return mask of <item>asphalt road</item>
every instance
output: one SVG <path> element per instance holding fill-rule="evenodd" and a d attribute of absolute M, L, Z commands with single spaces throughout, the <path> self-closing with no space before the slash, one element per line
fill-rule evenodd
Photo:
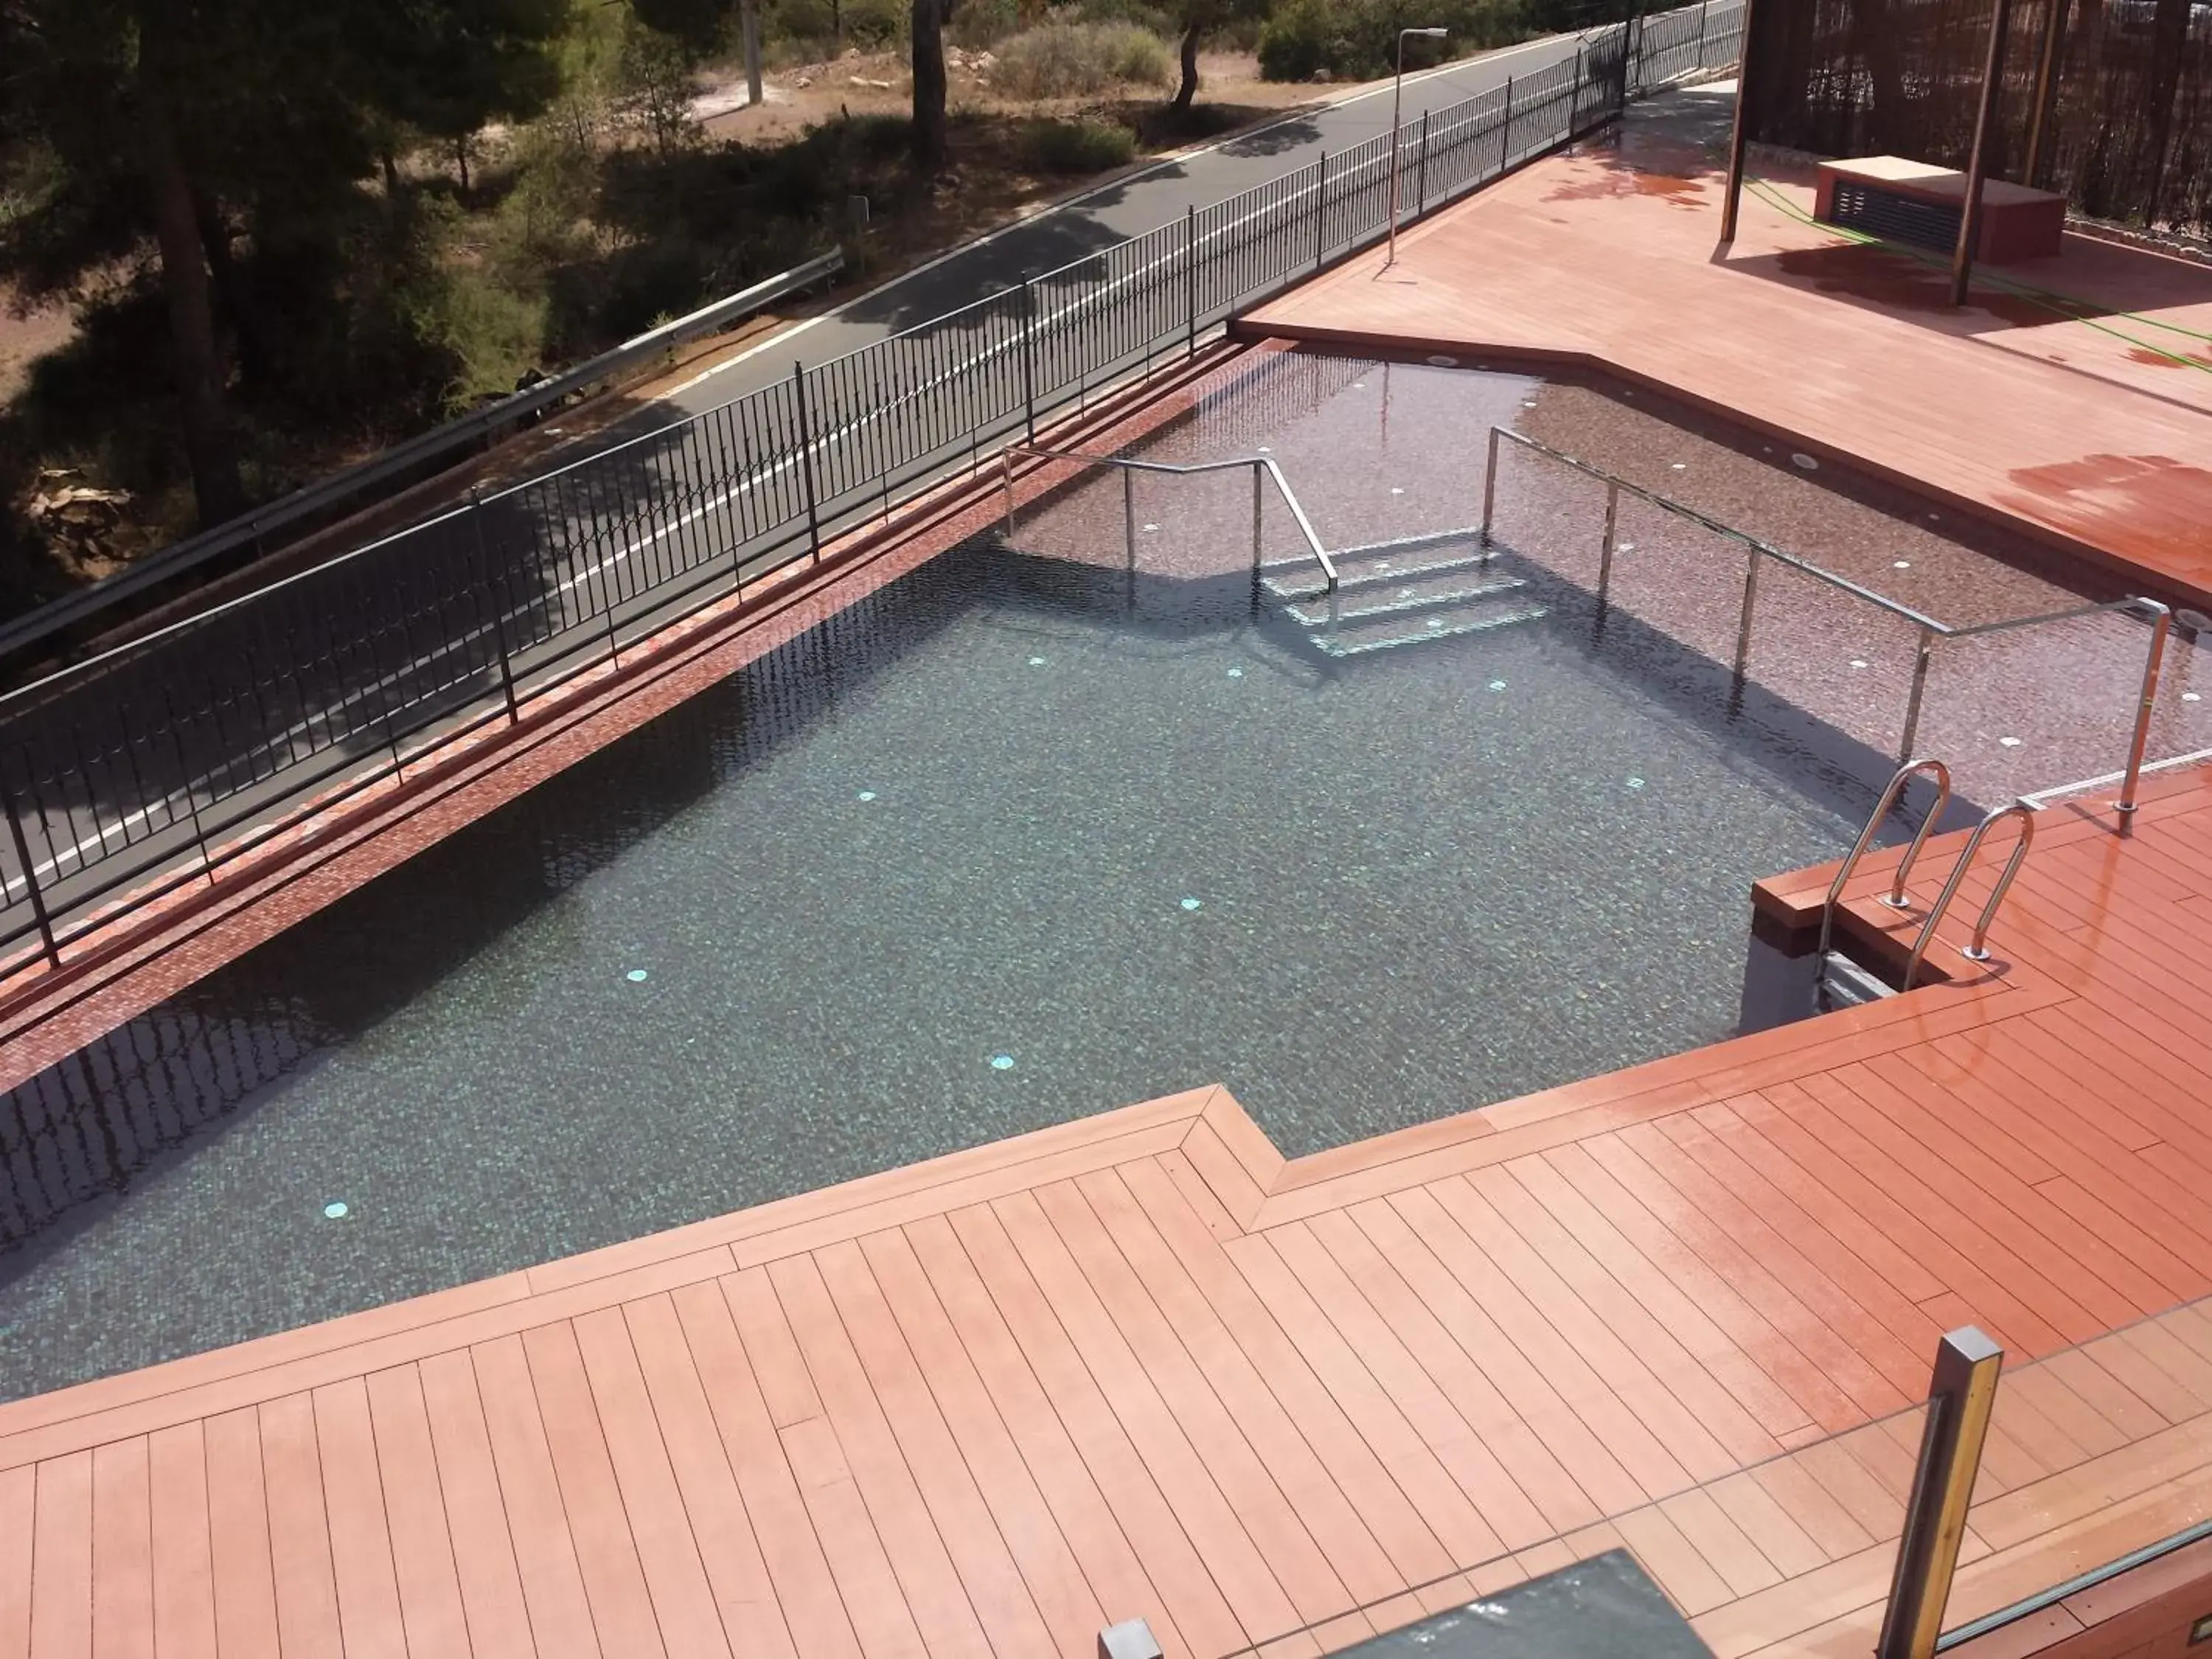
<path fill-rule="evenodd" d="M 670 393 L 665 402 L 687 413 L 697 413 L 789 376 L 793 362 L 819 364 L 1048 270 L 1179 218 L 1190 205 L 1202 208 L 1389 131 L 1392 88 L 1388 82 L 1352 94 L 1323 109 L 1304 112 L 1154 164 L 1104 185 L 1083 191 L 1047 211 L 974 241 L 799 325 L 720 364 Z M 1577 55 L 1581 35 L 1547 37 L 1407 76 L 1403 90 L 1403 120 L 1410 128 L 1425 110 L 1439 110 Z M 1413 41 L 1408 58 L 1425 49 Z"/>

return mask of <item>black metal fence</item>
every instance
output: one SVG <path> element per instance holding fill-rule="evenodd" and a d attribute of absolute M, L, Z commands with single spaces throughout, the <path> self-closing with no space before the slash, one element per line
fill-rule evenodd
<path fill-rule="evenodd" d="M 1394 134 L 1386 133 L 1168 224 L 768 387 L 302 572 L 0 699 L 0 959 L 34 949 L 50 960 L 121 914 L 198 880 L 321 808 L 401 775 L 408 763 L 479 728 L 514 720 L 532 696 L 611 661 L 661 628 L 797 560 L 817 557 L 824 541 L 1098 387 L 1195 344 L 1202 331 L 1385 234 Z M 1402 223 L 1615 115 L 1635 88 L 1735 58 L 1741 0 L 1647 19 L 1640 50 L 1627 25 L 1594 32 L 1575 57 L 1430 115 L 1398 134 Z"/>

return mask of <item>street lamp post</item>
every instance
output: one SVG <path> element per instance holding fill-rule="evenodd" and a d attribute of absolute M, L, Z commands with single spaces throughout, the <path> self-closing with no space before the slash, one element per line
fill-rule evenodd
<path fill-rule="evenodd" d="M 1389 249 L 1383 270 L 1395 264 L 1396 232 L 1398 227 L 1400 193 L 1401 118 L 1404 50 L 1407 37 L 1442 40 L 1447 36 L 1449 30 L 1442 27 L 1405 27 L 1398 31 L 1393 112 L 1391 161 L 1389 198 Z"/>

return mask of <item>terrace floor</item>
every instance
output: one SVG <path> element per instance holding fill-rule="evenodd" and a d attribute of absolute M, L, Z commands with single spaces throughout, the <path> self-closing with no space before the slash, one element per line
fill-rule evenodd
<path fill-rule="evenodd" d="M 1255 310 L 1236 325 L 1241 334 L 1389 349 L 1573 361 L 1651 385 L 1959 506 L 2014 524 L 2067 552 L 2088 556 L 2158 594 L 2212 605 L 2212 267 L 2070 234 L 2061 257 L 1981 270 L 1968 307 L 1947 307 L 1948 264 L 1866 246 L 1812 222 L 1810 173 L 1754 156 L 1734 246 L 1717 251 L 1731 87 L 1674 94 L 1638 107 L 1618 134 L 1537 163 L 1401 234 L 1394 267 L 1378 247 Z"/>
<path fill-rule="evenodd" d="M 2129 837 L 2091 805 L 2052 808 L 1996 935 L 1999 960 L 1963 979 L 1286 1164 L 1221 1090 L 1175 1097 L 360 1315 L 0 1407 L 0 1654 L 452 1654 L 1085 1656 L 1102 1624 L 1145 1616 L 1176 1656 L 1311 1655 L 1616 1543 L 1632 1549 L 1721 1655 L 1864 1652 L 1880 1613 L 1937 1334 L 1973 1321 L 2009 1354 L 1952 1622 L 2178 1530 L 2212 1504 L 2212 773 L 2155 780 Z M 1811 872 L 1765 887 L 1765 908 L 1800 910 L 1825 879 Z"/>

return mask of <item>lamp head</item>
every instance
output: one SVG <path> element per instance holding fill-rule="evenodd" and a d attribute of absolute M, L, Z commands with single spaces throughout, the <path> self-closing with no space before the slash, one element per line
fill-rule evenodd
<path fill-rule="evenodd" d="M 1421 38 L 1437 39 L 1446 38 L 1449 33 L 1448 28 L 1443 27 L 1427 27 L 1406 29 L 1403 33 Z"/>

